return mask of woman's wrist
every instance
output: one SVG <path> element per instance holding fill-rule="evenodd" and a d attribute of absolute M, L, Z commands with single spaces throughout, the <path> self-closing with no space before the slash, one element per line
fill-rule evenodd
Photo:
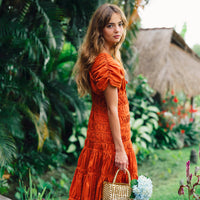
<path fill-rule="evenodd" d="M 115 143 L 115 148 L 116 152 L 119 152 L 124 151 L 124 146 L 122 142 L 123 141 L 120 142 L 116 144 Z"/>

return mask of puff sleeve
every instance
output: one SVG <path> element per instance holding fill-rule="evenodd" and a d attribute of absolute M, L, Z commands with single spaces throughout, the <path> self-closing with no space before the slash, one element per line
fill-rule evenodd
<path fill-rule="evenodd" d="M 102 92 L 107 88 L 108 84 L 109 84 L 120 89 L 122 85 L 122 81 L 124 78 L 124 71 L 122 67 L 116 64 L 111 56 L 105 53 L 102 53 L 98 55 L 89 73 L 90 77 L 91 88 L 93 92 L 97 93 L 97 94 Z"/>

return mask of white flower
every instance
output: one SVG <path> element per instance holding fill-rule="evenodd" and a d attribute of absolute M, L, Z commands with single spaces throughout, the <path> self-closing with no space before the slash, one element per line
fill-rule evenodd
<path fill-rule="evenodd" d="M 139 177 L 137 181 L 138 184 L 137 185 L 133 185 L 133 192 L 135 196 L 135 200 L 149 200 L 150 196 L 151 198 L 152 192 L 153 187 L 152 182 L 150 178 L 146 178 L 146 177 L 142 175 L 140 176 Z"/>

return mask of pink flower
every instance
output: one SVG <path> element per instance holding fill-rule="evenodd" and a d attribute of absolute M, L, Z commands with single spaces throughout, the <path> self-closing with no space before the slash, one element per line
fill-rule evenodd
<path fill-rule="evenodd" d="M 192 176 L 192 172 L 189 176 L 188 178 L 187 176 L 187 184 L 191 184 Z"/>
<path fill-rule="evenodd" d="M 189 177 L 190 175 L 190 161 L 189 159 L 186 163 L 186 177 Z"/>
<path fill-rule="evenodd" d="M 180 195 L 184 195 L 184 193 L 183 186 L 181 186 L 178 191 L 179 196 Z"/>
<path fill-rule="evenodd" d="M 190 117 L 189 122 L 193 122 L 194 120 L 195 119 L 191 118 Z"/>
<path fill-rule="evenodd" d="M 171 89 L 171 95 L 174 95 L 175 94 L 173 89 L 172 91 Z"/>

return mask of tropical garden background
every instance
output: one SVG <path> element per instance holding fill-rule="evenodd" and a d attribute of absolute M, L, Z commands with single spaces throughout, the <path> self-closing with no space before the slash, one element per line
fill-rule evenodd
<path fill-rule="evenodd" d="M 121 51 L 124 65 L 129 75 L 129 83 L 127 87 L 127 93 L 130 105 L 131 121 L 131 137 L 137 157 L 140 173 L 146 174 L 152 178 L 154 185 L 164 185 L 164 179 L 170 175 L 174 175 L 178 170 L 184 171 L 186 162 L 189 158 L 189 151 L 193 148 L 198 150 L 199 136 L 199 123 L 198 108 L 200 104 L 200 100 L 198 96 L 194 98 L 194 102 L 191 107 L 190 98 L 183 93 L 175 93 L 172 89 L 163 100 L 158 98 L 148 84 L 146 78 L 141 75 L 133 76 L 134 68 L 138 61 L 137 55 L 133 47 L 133 39 L 140 27 L 140 22 L 136 20 L 138 16 L 137 11 L 138 6 L 144 7 L 149 1 L 119 0 L 17 0 L 0 0 L 0 166 L 0 194 L 13 199 L 67 199 L 71 181 L 79 154 L 84 144 L 91 105 L 91 99 L 89 95 L 83 98 L 79 98 L 72 72 L 77 58 L 77 54 L 91 16 L 95 9 L 105 2 L 118 4 L 124 10 L 129 22 L 127 36 Z M 175 182 L 176 188 L 174 195 L 178 194 L 179 183 Z M 153 199 L 161 199 L 159 191 L 155 189 L 158 196 Z M 165 164 L 160 166 L 160 160 Z M 161 188 L 162 193 L 167 192 Z M 199 48 L 197 44 L 194 50 Z M 172 199 L 176 199 L 176 197 L 172 195 Z M 175 186 L 169 183 L 173 188 Z"/>

